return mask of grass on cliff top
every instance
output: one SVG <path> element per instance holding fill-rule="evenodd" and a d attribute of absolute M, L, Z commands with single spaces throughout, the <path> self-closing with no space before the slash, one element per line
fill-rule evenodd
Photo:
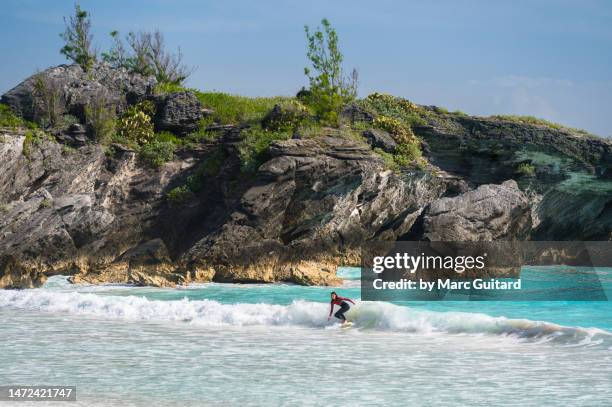
<path fill-rule="evenodd" d="M 387 94 L 373 93 L 364 98 L 357 101 L 358 105 L 375 116 L 384 116 L 399 120 L 405 125 L 409 127 L 424 125 L 426 122 L 425 118 L 427 114 L 426 110 L 406 99 Z"/>
<path fill-rule="evenodd" d="M 249 124 L 255 123 L 259 121 L 277 104 L 294 99 L 295 98 L 278 96 L 274 97 L 247 97 L 218 92 L 204 92 L 193 90 L 204 108 L 213 110 L 212 115 L 208 117 L 209 124 L 240 124 L 244 123 Z"/>
<path fill-rule="evenodd" d="M 374 93 L 356 102 L 356 103 L 375 117 L 372 125 L 388 132 L 393 138 L 397 144 L 397 148 L 393 154 L 386 153 L 378 148 L 373 150 L 382 157 L 388 168 L 395 170 L 408 167 L 423 168 L 426 161 L 422 158 L 421 141 L 413 132 L 414 127 L 425 125 L 432 112 L 406 99 L 386 94 Z M 437 113 L 449 113 L 444 108 Z"/>
<path fill-rule="evenodd" d="M 515 123 L 542 126 L 557 130 L 565 130 L 573 133 L 577 133 L 583 135 L 590 135 L 590 133 L 585 130 L 570 127 L 543 119 L 532 116 L 508 115 L 493 115 L 488 117 L 495 119 L 514 122 Z"/>

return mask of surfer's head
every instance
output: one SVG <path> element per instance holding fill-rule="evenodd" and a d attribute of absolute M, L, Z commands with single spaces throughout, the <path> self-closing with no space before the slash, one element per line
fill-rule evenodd
<path fill-rule="evenodd" d="M 332 300 L 336 298 L 337 296 L 336 292 L 331 292 L 331 298 Z"/>

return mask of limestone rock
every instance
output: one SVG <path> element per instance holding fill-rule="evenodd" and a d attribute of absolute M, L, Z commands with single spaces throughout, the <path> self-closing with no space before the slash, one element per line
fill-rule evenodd
<path fill-rule="evenodd" d="M 86 73 L 78 64 L 62 65 L 47 69 L 26 79 L 1 97 L 0 102 L 9 105 L 16 114 L 30 121 L 41 121 L 41 115 L 45 116 L 44 107 L 44 98 L 52 98 L 56 101 L 54 113 L 60 116 L 67 114 L 73 115 L 80 119 L 81 123 L 85 123 L 85 107 L 95 100 L 101 100 L 106 106 L 115 108 L 120 113 L 127 105 L 135 103 L 151 95 L 156 82 L 155 77 L 144 77 L 137 74 L 131 73 L 124 69 L 115 69 L 104 63 L 97 63 Z"/>
<path fill-rule="evenodd" d="M 340 117 L 352 123 L 359 122 L 372 122 L 374 119 L 373 115 L 355 103 L 351 103 L 343 108 L 340 114 Z"/>
<path fill-rule="evenodd" d="M 444 183 L 427 173 L 410 175 L 404 179 L 392 171 L 386 169 L 381 159 L 366 146 L 344 138 L 323 136 L 315 139 L 294 139 L 273 143 L 270 149 L 271 159 L 260 167 L 253 185 L 242 193 L 239 203 L 222 227 L 194 244 L 182 257 L 187 269 L 213 267 L 215 271 L 214 280 L 249 282 L 293 281 L 302 284 L 336 284 L 337 280 L 332 270 L 351 256 L 355 264 L 360 260 L 352 254 L 358 252 L 362 244 L 371 239 L 393 240 L 408 231 L 424 206 L 441 196 L 446 188 Z"/>
<path fill-rule="evenodd" d="M 161 96 L 156 98 L 156 114 L 154 118 L 156 129 L 162 131 L 168 131 L 180 135 L 185 135 L 198 130 L 200 120 L 203 116 L 202 107 L 198 99 L 194 93 L 189 91 L 182 92 L 176 92 Z"/>
<path fill-rule="evenodd" d="M 394 153 L 396 148 L 397 148 L 397 144 L 391 135 L 387 132 L 383 130 L 377 129 L 370 129 L 363 131 L 363 135 L 371 146 L 374 148 L 379 148 L 386 152 L 390 153 Z"/>
<path fill-rule="evenodd" d="M 442 198 L 432 203 L 426 211 L 424 216 L 423 237 L 428 240 L 435 241 L 482 241 L 505 240 L 524 240 L 531 231 L 531 206 L 526 196 L 518 187 L 514 180 L 510 180 L 498 185 L 483 185 L 476 189 L 452 198 Z"/>

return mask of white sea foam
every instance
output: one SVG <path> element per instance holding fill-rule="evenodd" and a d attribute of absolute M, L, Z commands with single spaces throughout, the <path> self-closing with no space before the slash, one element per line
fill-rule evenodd
<path fill-rule="evenodd" d="M 79 314 L 121 319 L 182 322 L 203 326 L 291 326 L 313 328 L 324 328 L 334 324 L 326 319 L 329 309 L 326 303 L 296 301 L 287 306 L 268 304 L 224 304 L 211 300 L 181 300 L 167 301 L 151 300 L 137 296 L 121 296 L 99 295 L 92 293 L 60 292 L 42 289 L 15 291 L 0 290 L 0 307 L 60 313 Z M 381 302 L 365 302 L 355 305 L 347 315 L 354 322 L 354 326 L 362 331 L 375 330 L 429 334 L 435 333 L 500 335 L 533 341 L 552 342 L 568 345 L 600 345 L 609 346 L 612 342 L 612 334 L 596 328 L 567 327 L 545 322 L 489 316 L 484 314 L 473 313 L 424 311 Z"/>

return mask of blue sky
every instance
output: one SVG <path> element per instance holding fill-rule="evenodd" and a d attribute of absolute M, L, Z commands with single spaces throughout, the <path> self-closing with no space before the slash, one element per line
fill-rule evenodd
<path fill-rule="evenodd" d="M 306 64 L 303 24 L 314 26 L 325 16 L 338 30 L 347 68 L 356 67 L 360 73 L 360 94 L 364 96 L 373 91 L 387 92 L 424 104 L 433 104 L 474 114 L 530 114 L 606 136 L 612 135 L 612 1 L 518 0 L 510 1 L 452 0 L 414 1 L 361 0 L 257 1 L 188 1 L 152 0 L 148 1 L 84 0 L 80 4 L 92 14 L 94 39 L 100 50 L 109 47 L 109 31 L 151 30 L 159 27 L 171 47 L 181 46 L 187 63 L 197 68 L 187 84 L 206 90 L 216 90 L 248 95 L 291 95 L 306 83 L 302 70 Z M 72 12 L 74 1 L 3 0 L 0 9 L 0 52 L 1 58 L 0 92 L 6 91 L 37 70 L 65 62 L 58 51 L 61 46 L 62 17 Z"/>

